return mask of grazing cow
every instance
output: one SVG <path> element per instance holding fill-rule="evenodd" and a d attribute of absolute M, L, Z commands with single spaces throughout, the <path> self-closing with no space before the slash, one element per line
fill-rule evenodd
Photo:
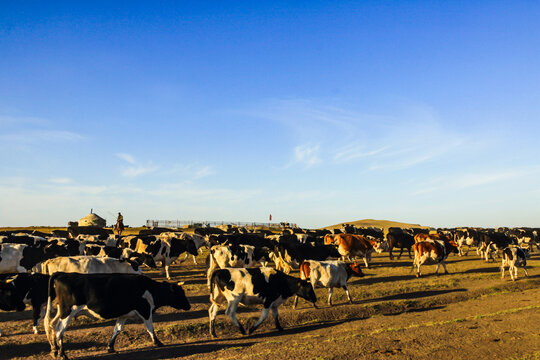
<path fill-rule="evenodd" d="M 347 282 L 352 275 L 360 276 L 360 277 L 364 276 L 358 263 L 348 264 L 341 261 L 320 261 L 308 260 L 301 263 L 300 268 L 300 278 L 303 280 L 309 279 L 313 288 L 318 287 L 328 288 L 329 292 L 328 299 L 328 305 L 332 305 L 331 299 L 333 292 L 333 288 L 340 287 L 344 289 L 347 295 L 349 302 L 353 303 L 348 289 Z M 293 308 L 296 308 L 298 301 L 298 296 L 295 296 Z"/>
<path fill-rule="evenodd" d="M 248 335 L 256 330 L 267 317 L 271 309 L 274 318 L 276 327 L 279 331 L 283 331 L 278 318 L 278 307 L 291 296 L 297 295 L 313 303 L 316 303 L 316 295 L 311 285 L 306 281 L 285 274 L 271 268 L 253 268 L 249 269 L 227 268 L 216 270 L 211 276 L 211 288 L 210 299 L 211 305 L 209 309 L 210 333 L 212 337 L 216 337 L 215 328 L 215 319 L 219 309 L 219 305 L 227 302 L 225 313 L 238 328 L 241 333 L 245 335 L 245 330 L 236 317 L 236 312 L 240 303 L 247 305 L 259 303 L 263 303 L 263 309 L 257 322 L 248 330 Z"/>
<path fill-rule="evenodd" d="M 163 346 L 155 335 L 152 316 L 155 310 L 163 306 L 170 306 L 176 309 L 190 310 L 190 305 L 181 286 L 172 283 L 155 281 L 143 275 L 121 274 L 86 274 L 64 273 L 59 272 L 50 277 L 46 314 L 44 322 L 47 338 L 51 346 L 51 354 L 54 359 L 57 355 L 66 360 L 63 344 L 63 335 L 71 319 L 83 310 L 100 319 L 117 319 L 113 334 L 108 344 L 108 352 L 114 352 L 115 339 L 122 330 L 127 319 L 137 317 L 142 320 L 155 346 Z M 57 309 L 55 317 L 51 319 L 53 307 Z"/>
<path fill-rule="evenodd" d="M 406 231 L 400 228 L 396 227 L 389 227 L 387 237 L 388 248 L 390 260 L 393 260 L 393 256 L 392 252 L 395 246 L 396 247 L 400 248 L 400 252 L 398 256 L 399 260 L 403 252 L 403 249 L 407 249 L 409 257 L 412 259 L 411 252 L 411 248 L 414 243 L 414 239 L 413 235 Z"/>
<path fill-rule="evenodd" d="M 387 247 L 387 242 L 380 242 L 372 238 L 360 235 L 346 234 L 338 234 L 334 236 L 334 244 L 338 246 L 338 251 L 340 255 L 346 257 L 357 256 L 362 257 L 367 269 L 369 266 L 369 262 L 371 259 L 371 255 L 373 251 L 380 253 L 384 251 Z"/>
<path fill-rule="evenodd" d="M 0 310 L 7 311 L 24 311 L 27 303 L 32 306 L 33 328 L 34 334 L 38 334 L 38 325 L 43 316 L 42 307 L 46 304 L 49 276 L 41 274 L 32 274 L 23 273 L 19 274 L 15 274 L 10 278 L 4 281 L 0 281 Z M 1 330 L 0 335 L 2 335 Z"/>
<path fill-rule="evenodd" d="M 59 257 L 47 260 L 35 267 L 37 271 L 44 274 L 51 275 L 57 272 L 74 273 L 81 273 L 85 274 L 92 273 L 113 273 L 136 274 L 141 274 L 142 272 L 139 267 L 138 264 L 129 260 L 122 260 L 111 258 L 96 256 L 75 256 L 71 257 Z"/>
<path fill-rule="evenodd" d="M 420 266 L 425 263 L 433 263 L 437 264 L 436 271 L 437 275 L 440 265 L 442 264 L 446 275 L 448 273 L 445 262 L 446 259 L 451 252 L 456 253 L 458 252 L 456 243 L 452 240 L 447 242 L 436 240 L 431 240 L 427 241 L 422 241 L 418 242 L 413 245 L 414 253 L 415 254 L 412 268 L 414 271 L 415 265 L 417 269 L 416 277 L 421 277 Z"/>
<path fill-rule="evenodd" d="M 530 257 L 529 252 L 519 247 L 513 246 L 505 248 L 502 252 L 501 277 L 501 279 L 504 279 L 504 275 L 505 267 L 508 266 L 509 268 L 508 270 L 513 282 L 517 277 L 518 267 L 522 267 L 524 271 L 526 276 L 529 276 L 526 268 L 527 264 L 526 258 Z"/>
<path fill-rule="evenodd" d="M 209 265 L 207 272 L 208 286 L 210 286 L 210 279 L 212 274 L 216 268 L 252 268 L 258 266 L 263 261 L 268 261 L 270 260 L 266 251 L 263 249 L 248 245 L 215 245 L 210 248 Z"/>

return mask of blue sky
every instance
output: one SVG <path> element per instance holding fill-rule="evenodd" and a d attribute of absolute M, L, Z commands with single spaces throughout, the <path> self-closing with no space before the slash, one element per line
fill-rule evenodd
<path fill-rule="evenodd" d="M 503 2 L 319 2 L 315 1 L 201 2 L 50 2 L 0 1 L 0 226 L 61 225 L 85 215 L 92 209 L 112 223 L 120 210 L 130 226 L 142 225 L 146 219 L 187 219 L 245 221 L 267 221 L 270 212 L 275 221 L 289 221 L 308 228 L 367 218 L 395 220 L 435 226 L 539 226 L 540 212 L 540 84 L 540 3 L 531 1 Z"/>

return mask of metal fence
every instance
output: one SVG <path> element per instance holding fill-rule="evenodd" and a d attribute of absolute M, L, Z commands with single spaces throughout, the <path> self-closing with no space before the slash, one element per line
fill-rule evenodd
<path fill-rule="evenodd" d="M 226 221 L 218 221 L 196 220 L 146 220 L 146 227 L 159 227 L 178 228 L 182 227 L 186 225 L 190 226 L 203 227 L 214 227 L 220 225 L 229 225 L 250 227 L 263 226 L 271 228 L 281 228 L 284 223 L 274 223 L 266 222 L 268 223 L 252 222 Z"/>

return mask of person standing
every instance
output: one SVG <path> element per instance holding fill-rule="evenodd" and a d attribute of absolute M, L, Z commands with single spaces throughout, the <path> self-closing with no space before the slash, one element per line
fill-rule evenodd
<path fill-rule="evenodd" d="M 116 229 L 118 234 L 119 237 L 124 229 L 123 217 L 121 213 L 119 211 L 118 214 L 116 225 Z"/>

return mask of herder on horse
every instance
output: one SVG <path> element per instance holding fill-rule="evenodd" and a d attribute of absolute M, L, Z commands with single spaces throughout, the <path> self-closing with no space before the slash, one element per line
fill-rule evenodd
<path fill-rule="evenodd" d="M 123 217 L 121 213 L 119 211 L 118 215 L 117 220 L 115 227 L 116 232 L 117 230 L 118 237 L 120 237 L 123 230 L 124 230 Z"/>

